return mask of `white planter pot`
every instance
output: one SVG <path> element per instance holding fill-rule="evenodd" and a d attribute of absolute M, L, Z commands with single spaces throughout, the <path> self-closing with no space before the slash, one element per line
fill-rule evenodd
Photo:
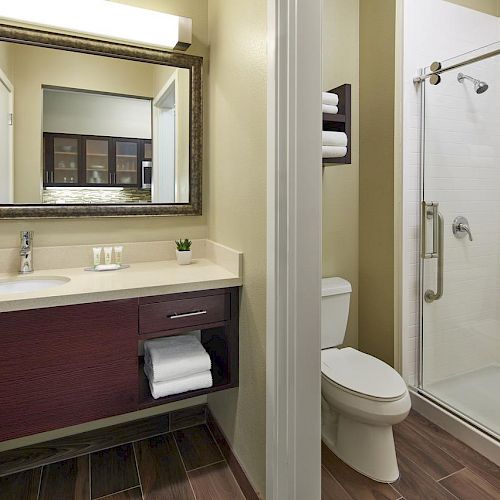
<path fill-rule="evenodd" d="M 192 260 L 192 252 L 191 250 L 187 251 L 182 251 L 176 250 L 177 263 L 180 265 L 186 265 L 191 264 Z"/>

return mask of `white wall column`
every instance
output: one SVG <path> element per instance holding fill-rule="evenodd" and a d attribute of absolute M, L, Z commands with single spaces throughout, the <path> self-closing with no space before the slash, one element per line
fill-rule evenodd
<path fill-rule="evenodd" d="M 320 348 L 320 302 L 322 226 L 321 165 L 321 29 L 322 0 L 269 0 L 268 136 L 268 278 L 267 369 L 267 499 L 286 500 L 321 499 L 321 478 L 320 445 L 321 441 L 320 394 L 321 381 Z"/>

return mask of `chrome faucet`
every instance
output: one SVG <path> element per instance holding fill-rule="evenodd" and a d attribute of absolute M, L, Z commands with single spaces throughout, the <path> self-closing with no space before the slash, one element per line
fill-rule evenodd
<path fill-rule="evenodd" d="M 33 243 L 34 231 L 21 231 L 20 236 L 20 269 L 19 273 L 22 274 L 32 273 L 34 271 L 33 262 Z"/>

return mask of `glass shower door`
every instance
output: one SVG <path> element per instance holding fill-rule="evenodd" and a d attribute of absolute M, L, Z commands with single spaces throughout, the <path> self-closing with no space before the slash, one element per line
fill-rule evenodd
<path fill-rule="evenodd" d="M 498 56 L 482 59 L 478 56 L 500 49 L 500 43 L 444 62 L 443 68 L 455 67 L 440 74 L 440 82 L 425 80 L 423 91 L 423 158 L 421 232 L 421 346 L 420 389 L 492 435 L 500 436 L 500 220 L 500 60 Z"/>

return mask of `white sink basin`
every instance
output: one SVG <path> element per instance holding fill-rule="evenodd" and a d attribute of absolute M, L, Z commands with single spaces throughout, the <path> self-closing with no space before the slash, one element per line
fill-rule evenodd
<path fill-rule="evenodd" d="M 39 278 L 22 277 L 6 280 L 0 280 L 0 295 L 4 294 L 19 293 L 25 293 L 42 290 L 54 287 L 60 286 L 70 281 L 70 278 L 62 277 L 49 277 Z"/>

